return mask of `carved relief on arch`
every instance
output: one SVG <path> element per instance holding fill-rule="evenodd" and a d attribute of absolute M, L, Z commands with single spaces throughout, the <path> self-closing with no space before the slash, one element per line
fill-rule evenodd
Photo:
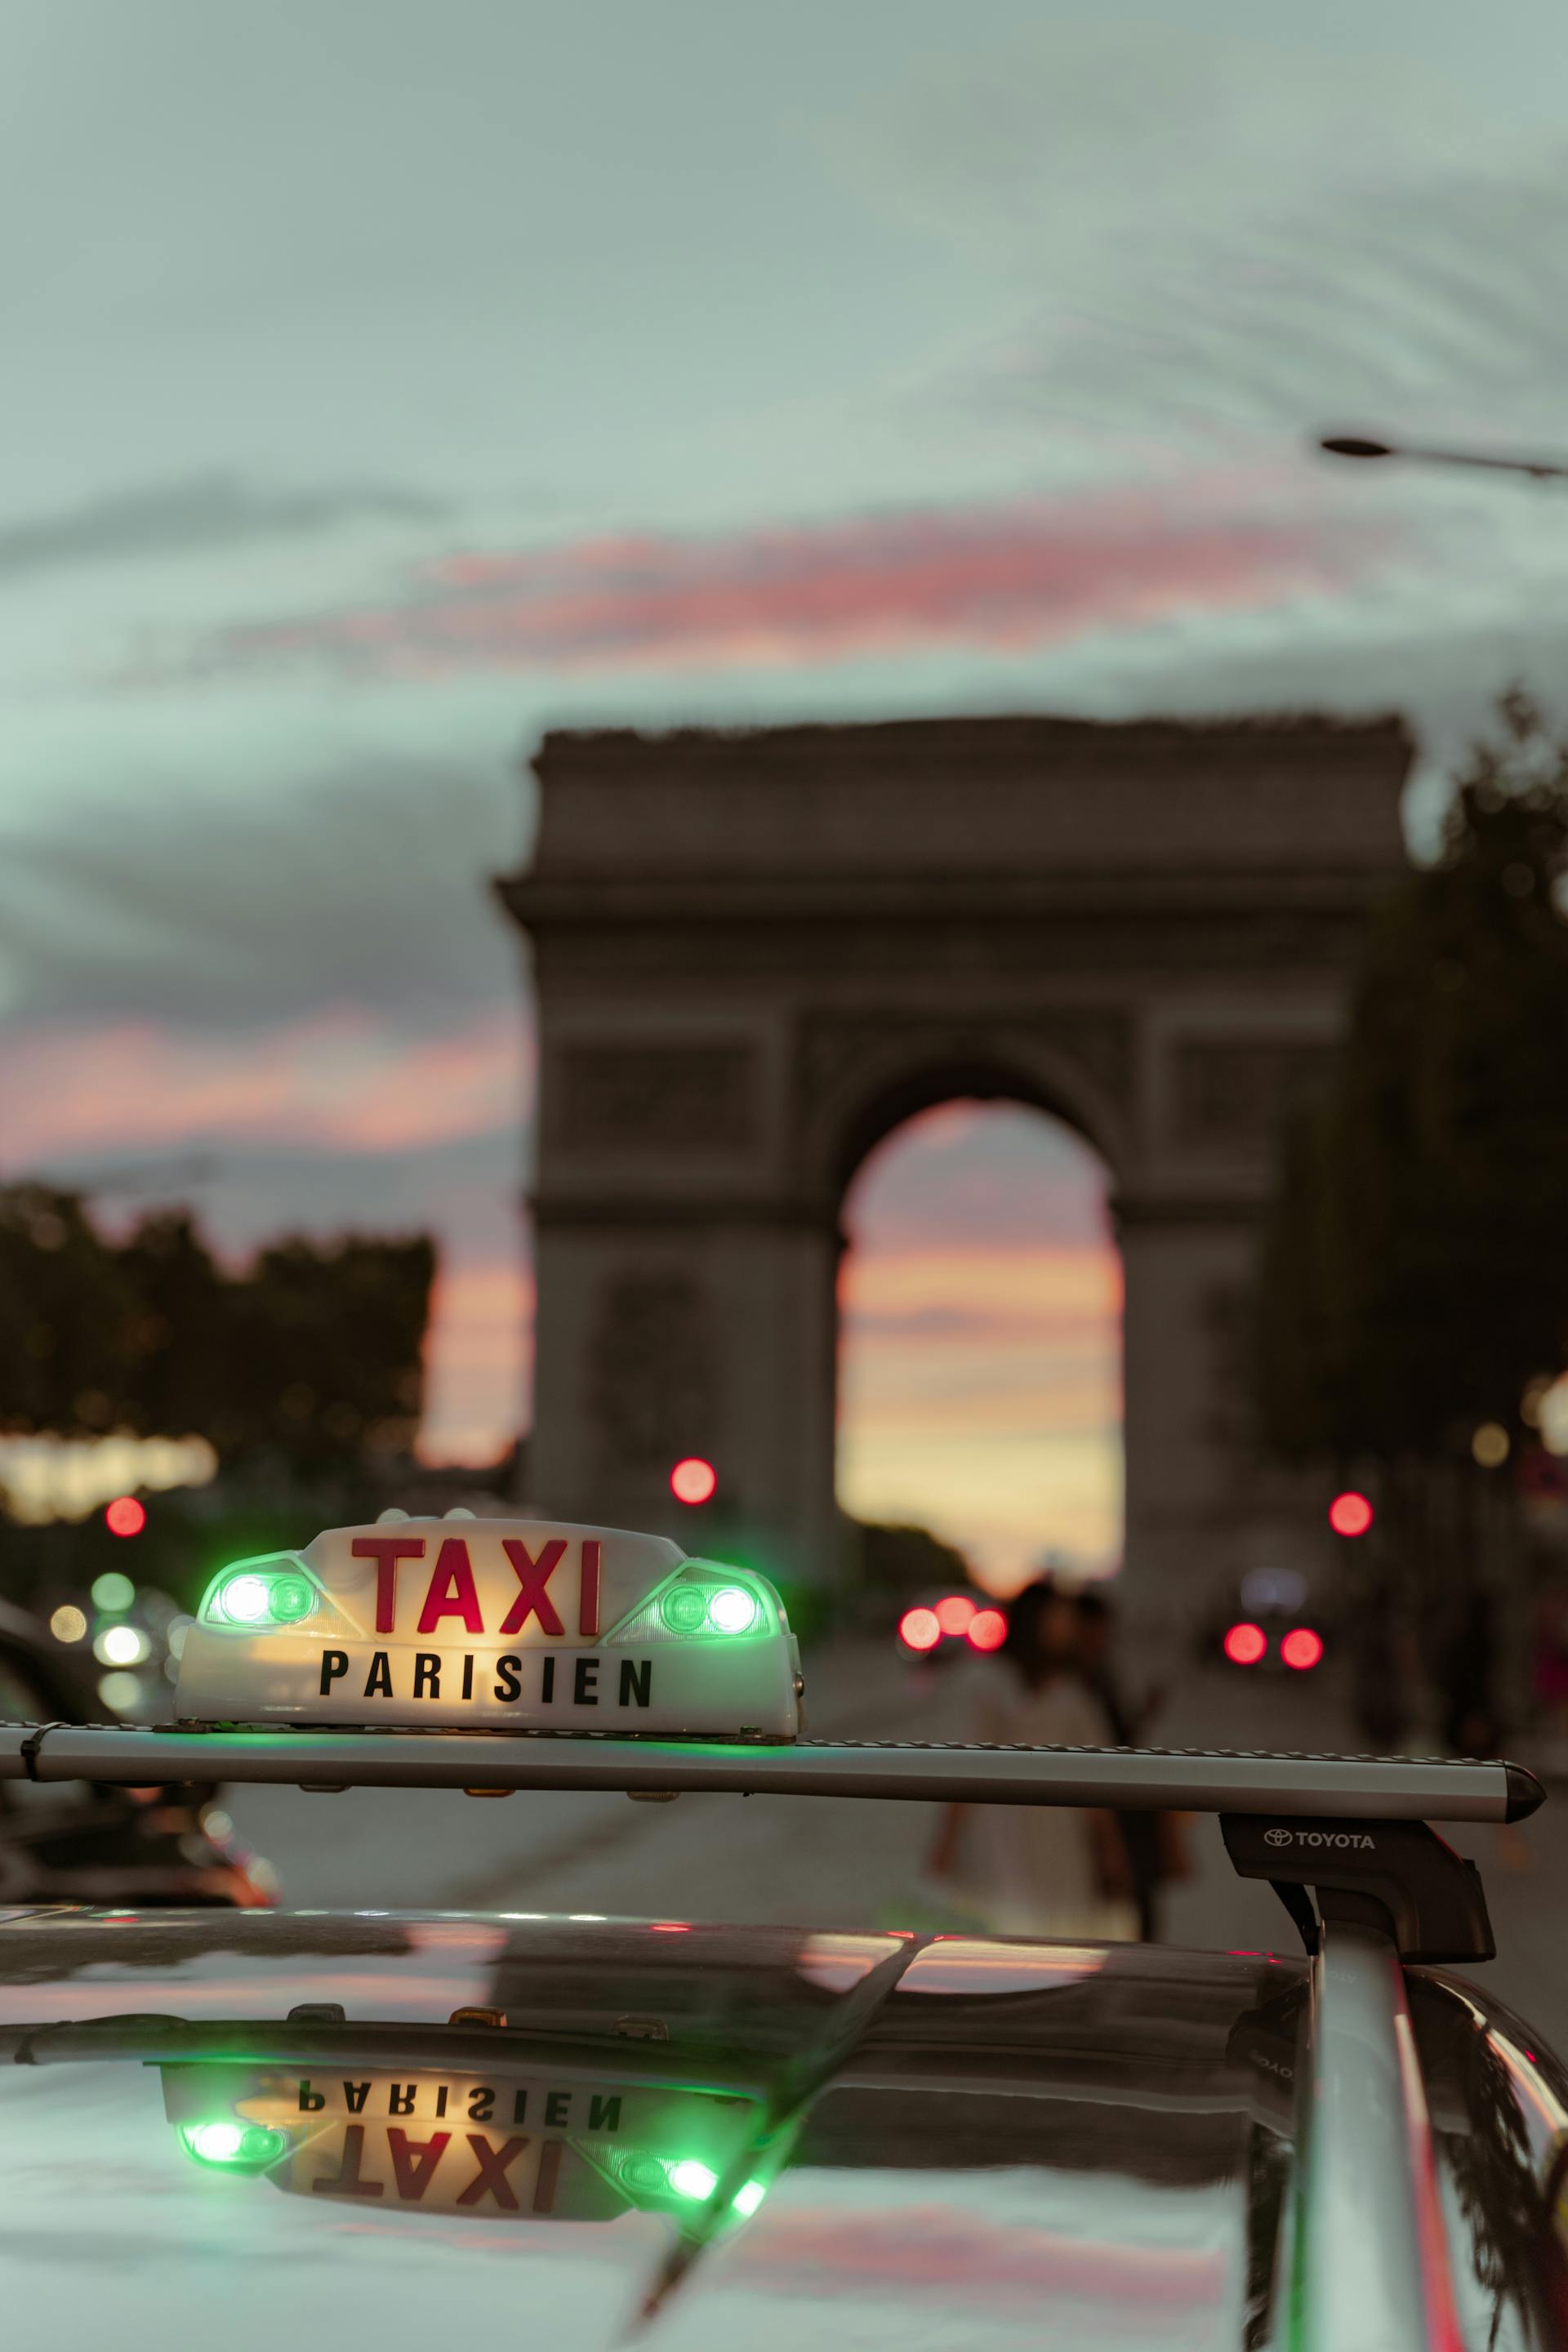
<path fill-rule="evenodd" d="M 717 1368 L 709 1304 L 700 1286 L 687 1274 L 653 1267 L 627 1267 L 607 1277 L 600 1291 L 588 1350 L 584 1401 L 597 1454 L 607 1469 L 661 1474 L 684 1454 L 714 1446 L 718 1394 Z"/>
<path fill-rule="evenodd" d="M 864 1150 L 908 1115 L 966 1090 L 1030 1103 L 1060 1116 L 1082 1133 L 1115 1171 L 1126 1161 L 1135 1107 L 1135 1029 L 1131 1011 L 1117 1005 L 1065 1005 L 1031 1015 L 969 1013 L 955 1019 L 896 1013 L 808 1013 L 797 1030 L 792 1126 L 805 1184 L 817 1197 L 837 1196 Z"/>

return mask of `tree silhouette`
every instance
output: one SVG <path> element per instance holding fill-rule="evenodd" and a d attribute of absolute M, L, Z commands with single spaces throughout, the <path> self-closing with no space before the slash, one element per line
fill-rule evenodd
<path fill-rule="evenodd" d="M 226 1464 L 270 1457 L 307 1475 L 409 1449 L 423 1406 L 422 1349 L 436 1266 L 435 1246 L 427 1235 L 391 1239 L 351 1234 L 324 1243 L 291 1236 L 262 1250 L 247 1271 L 234 1276 L 219 1265 L 187 1211 L 155 1212 L 116 1244 L 97 1230 L 80 1196 L 28 1184 L 0 1190 L 0 1431 L 83 1438 L 117 1432 L 208 1438 Z"/>
<path fill-rule="evenodd" d="M 1501 700 L 1500 739 L 1479 746 L 1458 779 L 1436 863 L 1408 877 L 1373 919 L 1344 1046 L 1325 1098 L 1295 1124 L 1287 1143 L 1262 1259 L 1259 1390 L 1266 1435 L 1286 1455 L 1452 1455 L 1483 1419 L 1515 1430 L 1526 1385 L 1568 1361 L 1568 1255 L 1562 1247 L 1563 1204 L 1568 1197 L 1568 935 L 1559 889 L 1568 861 L 1568 748 L 1551 740 L 1535 704 L 1517 690 Z"/>

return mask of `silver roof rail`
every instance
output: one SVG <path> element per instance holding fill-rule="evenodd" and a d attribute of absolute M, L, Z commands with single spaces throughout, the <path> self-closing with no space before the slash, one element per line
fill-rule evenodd
<path fill-rule="evenodd" d="M 109 1727 L 0 1725 L 0 1778 L 132 1785 L 186 1780 L 286 1785 L 335 1791 L 357 1787 L 442 1788 L 489 1792 L 546 1789 L 599 1790 L 649 1796 L 704 1791 L 1181 1811 L 1352 1821 L 1510 1822 L 1534 1811 L 1545 1793 L 1530 1771 L 1509 1762 L 1184 1750 L 1004 1747 L 802 1740 L 787 1743 L 551 1734 Z"/>

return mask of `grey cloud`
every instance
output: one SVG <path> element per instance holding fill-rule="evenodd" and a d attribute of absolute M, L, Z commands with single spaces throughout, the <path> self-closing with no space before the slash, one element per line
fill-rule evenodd
<path fill-rule="evenodd" d="M 215 551 L 266 538 L 315 535 L 349 522 L 383 521 L 417 525 L 440 523 L 453 511 L 447 502 L 423 493 L 374 482 L 348 483 L 310 490 L 277 490 L 254 487 L 234 473 L 213 472 L 89 499 L 73 508 L 0 525 L 0 581 L 57 567 Z"/>
<path fill-rule="evenodd" d="M 1533 63 L 1542 89 L 1557 87 L 1568 49 L 1560 15 L 1524 28 L 1510 83 L 1485 70 L 1484 43 L 1421 36 L 1431 16 L 1405 7 L 1404 30 L 1383 19 L 1358 46 L 1353 72 L 1333 41 L 1200 23 L 1143 25 L 1136 40 L 1109 17 L 1041 26 L 1010 44 L 908 72 L 863 121 L 835 126 L 836 160 L 871 196 L 941 240 L 975 249 L 1034 295 L 1033 318 L 958 381 L 959 392 L 1103 439 L 1119 431 L 1163 450 L 1179 433 L 1352 423 L 1483 425 L 1498 436 L 1562 428 L 1560 390 L 1568 352 L 1567 174 L 1558 122 L 1510 85 Z"/>
<path fill-rule="evenodd" d="M 489 891 L 489 877 L 521 862 L 528 786 L 504 766 L 392 757 L 358 761 L 259 798 L 203 797 L 186 788 L 161 798 L 141 782 L 87 806 L 73 796 L 53 827 L 41 816 L 31 835 L 11 838 L 0 873 L 0 929 L 13 1018 L 142 1017 L 247 1031 L 348 1003 L 432 1027 L 479 1004 L 507 1001 L 519 987 L 515 940 Z"/>
<path fill-rule="evenodd" d="M 1367 204 L 1342 195 L 1287 216 L 1245 221 L 1200 241 L 1174 262 L 1169 244 L 1157 242 L 1145 263 L 1070 320 L 1044 304 L 1005 367 L 978 379 L 991 397 L 1039 413 L 1147 431 L 1153 425 L 1282 429 L 1295 438 L 1309 427 L 1367 422 L 1373 429 L 1459 428 L 1507 442 L 1535 435 L 1563 436 L 1557 394 L 1568 360 L 1563 232 L 1568 231 L 1568 168 L 1506 184 L 1452 174 L 1423 179 Z"/>

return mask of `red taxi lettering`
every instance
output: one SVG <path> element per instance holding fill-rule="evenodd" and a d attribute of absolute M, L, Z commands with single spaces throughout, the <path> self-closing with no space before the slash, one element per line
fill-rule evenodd
<path fill-rule="evenodd" d="M 384 2195 L 383 2183 L 363 2180 L 361 2174 L 364 2153 L 365 2127 L 359 2124 L 345 2127 L 343 2151 L 338 2172 L 334 2175 L 323 2175 L 312 2179 L 312 2193 L 379 2199 Z"/>
<path fill-rule="evenodd" d="M 584 1539 L 581 1545 L 580 1596 L 579 1604 L 579 1634 L 595 1639 L 599 1632 L 598 1612 L 601 1562 L 601 1543 L 595 1539 Z"/>
<path fill-rule="evenodd" d="M 390 2126 L 386 2137 L 399 2200 L 420 2202 L 451 2138 L 450 2132 L 438 2132 L 425 2143 L 413 2142 L 400 2126 Z"/>
<path fill-rule="evenodd" d="M 519 1633 L 531 1614 L 536 1615 L 543 1633 L 559 1635 L 564 1633 L 563 1625 L 545 1590 L 550 1578 L 566 1552 L 566 1539 L 554 1538 L 544 1545 L 536 1561 L 520 1538 L 502 1538 L 502 1546 L 521 1589 L 499 1630 L 501 1636 L 512 1636 Z"/>
<path fill-rule="evenodd" d="M 384 1634 L 395 1631 L 396 1573 L 399 1560 L 424 1557 L 426 1540 L 421 1536 L 356 1537 L 352 1545 L 353 1557 L 374 1559 L 376 1566 L 377 1591 L 375 1630 Z"/>
<path fill-rule="evenodd" d="M 481 1635 L 485 1629 L 467 1544 L 461 1538 L 450 1538 L 444 1542 L 432 1574 L 416 1631 L 422 1635 L 436 1632 L 444 1618 L 460 1616 L 466 1632 Z"/>
<path fill-rule="evenodd" d="M 506 2176 L 507 2170 L 529 2144 L 525 2137 L 515 2137 L 505 2142 L 500 2149 L 493 2148 L 485 2135 L 469 2133 L 464 2137 L 479 2168 L 474 2178 L 455 2200 L 459 2207 L 478 2206 L 487 2194 L 492 2196 L 499 2209 L 512 2211 L 519 2210 L 519 2200 Z"/>

